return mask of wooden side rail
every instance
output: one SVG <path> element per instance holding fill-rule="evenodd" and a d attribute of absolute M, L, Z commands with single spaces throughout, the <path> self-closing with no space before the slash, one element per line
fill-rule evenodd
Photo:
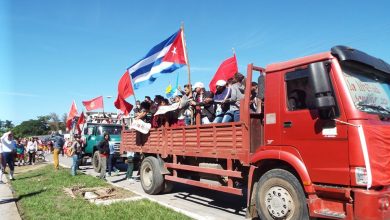
<path fill-rule="evenodd" d="M 165 180 L 182 183 L 184 184 L 191 185 L 195 186 L 209 189 L 223 192 L 242 196 L 243 194 L 241 189 L 239 189 L 231 187 L 214 185 L 206 183 L 188 179 L 177 177 L 166 175 L 165 176 Z"/>
<path fill-rule="evenodd" d="M 168 168 L 177 169 L 181 170 L 192 171 L 202 173 L 213 174 L 221 176 L 225 176 L 238 178 L 242 178 L 242 173 L 238 171 L 227 170 L 212 168 L 208 168 L 195 166 L 178 164 L 170 163 L 165 163 L 165 167 Z"/>

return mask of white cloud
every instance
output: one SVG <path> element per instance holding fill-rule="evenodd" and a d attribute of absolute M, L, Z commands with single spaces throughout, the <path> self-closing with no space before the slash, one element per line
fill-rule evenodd
<path fill-rule="evenodd" d="M 29 97 L 40 97 L 39 95 L 35 94 L 28 93 L 12 92 L 1 92 L 0 90 L 0 95 L 13 96 Z"/>

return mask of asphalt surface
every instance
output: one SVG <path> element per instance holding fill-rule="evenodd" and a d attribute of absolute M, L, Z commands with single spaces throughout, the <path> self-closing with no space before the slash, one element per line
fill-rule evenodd
<path fill-rule="evenodd" d="M 17 198 L 14 198 L 14 197 L 12 193 L 11 187 L 8 182 L 8 180 L 4 174 L 2 179 L 4 183 L 0 183 L 0 219 L 9 220 L 21 220 L 16 204 Z"/>
<path fill-rule="evenodd" d="M 149 195 L 144 192 L 139 181 L 131 185 L 125 178 L 125 174 L 126 164 L 119 164 L 118 166 L 121 171 L 118 176 L 107 177 L 108 182 L 116 186 L 124 188 L 151 200 L 159 203 L 191 217 L 195 219 L 211 219 L 236 220 L 245 219 L 245 198 L 243 197 L 232 195 L 211 190 L 175 183 L 172 192 L 170 193 L 158 195 Z M 80 171 L 86 174 L 94 176 L 99 176 L 93 169 L 91 165 L 86 166 L 81 166 Z M 71 167 L 71 159 L 69 158 L 60 156 L 60 164 L 65 167 Z M 52 162 L 52 155 L 48 155 L 46 159 Z M 136 170 L 133 175 L 136 175 Z"/>

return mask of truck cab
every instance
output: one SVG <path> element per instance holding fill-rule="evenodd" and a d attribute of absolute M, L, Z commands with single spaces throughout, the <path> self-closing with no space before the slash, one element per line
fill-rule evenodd
<path fill-rule="evenodd" d="M 122 125 L 116 124 L 91 123 L 87 123 L 84 127 L 83 134 L 83 138 L 85 142 L 84 152 L 84 156 L 88 156 L 93 158 L 92 161 L 93 166 L 96 171 L 100 170 L 99 157 L 99 153 L 97 147 L 100 141 L 102 141 L 105 133 L 110 134 L 110 144 L 113 144 L 116 152 L 116 156 L 118 159 L 120 155 L 119 146 L 120 148 L 121 137 Z"/>
<path fill-rule="evenodd" d="M 265 76 L 261 77 L 264 93 L 264 145 L 258 146 L 251 159 L 253 164 L 264 166 L 264 160 L 274 158 L 288 164 L 300 179 L 306 195 L 310 216 L 319 217 L 358 219 L 390 219 L 389 202 L 390 184 L 390 65 L 383 61 L 358 50 L 343 46 L 335 46 L 328 52 L 279 63 L 268 65 L 265 70 Z M 276 205 L 258 212 L 267 213 L 266 217 L 276 218 L 281 216 L 271 214 L 278 209 Z M 280 197 L 271 197 L 271 204 L 278 204 Z M 266 194 L 256 193 L 260 200 L 265 199 Z"/>

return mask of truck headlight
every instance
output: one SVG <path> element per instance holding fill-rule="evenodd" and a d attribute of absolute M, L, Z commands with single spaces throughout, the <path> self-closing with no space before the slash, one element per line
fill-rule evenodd
<path fill-rule="evenodd" d="M 366 168 L 362 167 L 356 167 L 355 170 L 355 174 L 356 184 L 359 185 L 367 185 L 368 183 L 368 178 Z"/>

